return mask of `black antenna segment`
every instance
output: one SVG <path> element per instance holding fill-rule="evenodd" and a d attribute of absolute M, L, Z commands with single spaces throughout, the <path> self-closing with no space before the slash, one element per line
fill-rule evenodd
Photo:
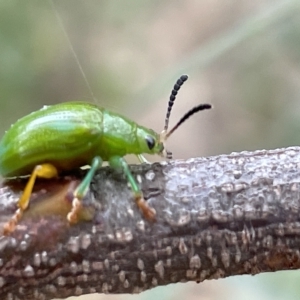
<path fill-rule="evenodd" d="M 201 104 L 197 106 L 188 111 L 179 121 L 166 135 L 165 138 L 166 139 L 183 123 L 189 118 L 196 113 L 202 110 L 209 109 L 210 109 L 213 107 L 209 104 Z"/>
<path fill-rule="evenodd" d="M 167 111 L 165 121 L 164 132 L 167 132 L 168 127 L 169 123 L 169 120 L 172 108 L 177 94 L 181 87 L 188 78 L 188 76 L 186 75 L 181 75 L 180 77 L 175 84 L 171 92 L 170 98 L 169 99 Z"/>

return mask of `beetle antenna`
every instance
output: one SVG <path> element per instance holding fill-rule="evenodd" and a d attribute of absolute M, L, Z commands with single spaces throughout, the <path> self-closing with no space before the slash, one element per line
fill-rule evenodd
<path fill-rule="evenodd" d="M 160 137 L 160 142 L 164 143 L 173 133 L 177 128 L 194 114 L 202 110 L 209 109 L 213 107 L 209 104 L 201 104 L 193 108 L 186 113 L 172 129 L 168 132 L 168 130 L 169 120 L 173 105 L 175 101 L 177 94 L 181 87 L 188 78 L 188 76 L 186 75 L 181 75 L 180 77 L 175 84 L 171 92 L 170 96 L 166 115 L 165 122 L 164 130 L 161 132 Z M 165 149 L 162 153 L 167 159 L 171 159 L 172 157 L 172 152 L 169 151 Z"/>
<path fill-rule="evenodd" d="M 180 77 L 175 84 L 171 92 L 170 98 L 169 99 L 167 111 L 165 121 L 164 132 L 167 132 L 168 127 L 169 123 L 169 120 L 172 108 L 177 94 L 181 87 L 188 78 L 188 76 L 186 75 L 181 75 Z"/>
<path fill-rule="evenodd" d="M 178 122 L 169 132 L 167 132 L 164 138 L 166 141 L 178 127 L 193 115 L 198 112 L 202 110 L 209 109 L 210 109 L 213 107 L 209 104 L 201 104 L 197 106 L 188 111 Z"/>

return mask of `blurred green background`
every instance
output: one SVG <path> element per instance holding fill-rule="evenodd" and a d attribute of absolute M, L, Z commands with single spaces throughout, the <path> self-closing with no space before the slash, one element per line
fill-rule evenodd
<path fill-rule="evenodd" d="M 43 1 L 33 0 L 21 1 L 1 1 L 0 2 L 0 135 L 20 117 L 46 105 L 74 100 L 82 100 L 93 102 L 93 93 L 98 104 L 128 116 L 137 122 L 158 131 L 162 130 L 169 93 L 177 78 L 185 72 L 191 76 L 179 94 L 171 119 L 171 124 L 175 123 L 186 110 L 199 103 L 212 103 L 215 110 L 199 113 L 178 130 L 168 144 L 176 158 L 184 158 L 222 154 L 234 151 L 277 148 L 300 144 L 300 100 L 300 1 L 246 0 L 242 1 L 192 0 L 141 0 L 137 1 L 93 0 L 78 1 L 70 0 Z M 254 276 L 241 276 L 198 284 L 178 284 L 154 289 L 139 295 L 117 296 L 93 295 L 80 298 L 80 300 L 105 299 L 132 299 L 143 300 L 156 298 L 175 300 L 184 298 L 205 300 L 222 299 L 300 299 L 300 274 L 297 270 Z M 70 42 L 76 53 L 92 91 L 88 87 L 71 50 Z M 159 160 L 153 156 L 152 161 Z"/>

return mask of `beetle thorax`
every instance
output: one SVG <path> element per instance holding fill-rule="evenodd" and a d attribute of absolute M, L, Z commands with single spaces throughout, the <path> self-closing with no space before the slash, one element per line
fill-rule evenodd
<path fill-rule="evenodd" d="M 104 160 L 108 160 L 111 156 L 123 156 L 127 154 L 133 153 L 134 150 L 138 145 L 136 137 L 136 124 L 133 122 L 117 114 L 108 111 L 104 111 L 103 116 L 103 135 L 101 139 L 101 149 L 99 154 Z"/>
<path fill-rule="evenodd" d="M 123 156 L 127 154 L 141 154 L 145 153 L 154 154 L 159 152 L 154 146 L 156 145 L 159 138 L 159 135 L 152 130 L 139 125 L 124 117 L 114 113 L 107 111 L 105 111 L 103 115 L 103 135 L 101 141 L 101 151 L 100 156 L 106 160 L 115 155 L 119 156 Z M 149 142 L 150 144 L 151 147 L 149 149 Z M 155 144 L 151 145 L 153 143 Z"/>

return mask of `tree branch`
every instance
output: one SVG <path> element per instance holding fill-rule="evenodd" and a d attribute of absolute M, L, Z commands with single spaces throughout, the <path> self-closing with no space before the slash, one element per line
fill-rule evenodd
<path fill-rule="evenodd" d="M 255 274 L 263 272 L 300 268 L 300 218 L 299 214 L 300 196 L 300 147 L 267 151 L 244 152 L 214 157 L 192 159 L 160 164 L 132 166 L 132 172 L 139 178 L 146 200 L 157 212 L 157 221 L 151 224 L 143 218 L 132 199 L 132 194 L 122 173 L 106 168 L 99 170 L 92 185 L 90 195 L 85 201 L 85 210 L 92 213 L 93 221 L 80 221 L 77 225 L 69 226 L 65 219 L 70 207 L 69 193 L 79 181 L 73 176 L 51 181 L 39 181 L 28 210 L 12 235 L 0 237 L 0 299 L 52 299 L 92 293 L 137 293 L 161 285 L 183 281 L 200 281 L 242 274 Z M 0 226 L 4 224 L 15 211 L 17 198 L 24 186 L 24 181 L 11 180 L 2 185 L 0 192 Z"/>

